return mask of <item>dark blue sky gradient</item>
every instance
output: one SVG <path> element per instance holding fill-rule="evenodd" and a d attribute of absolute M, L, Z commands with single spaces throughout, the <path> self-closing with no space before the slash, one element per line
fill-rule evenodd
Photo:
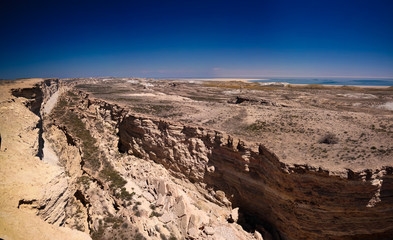
<path fill-rule="evenodd" d="M 132 76 L 155 77 L 253 77 L 276 76 L 358 76 L 393 77 L 393 1 L 387 0 L 342 0 L 284 1 L 280 0 L 258 1 L 153 1 L 149 0 L 137 1 L 21 1 L 0 2 L 0 78 L 40 77 Z"/>

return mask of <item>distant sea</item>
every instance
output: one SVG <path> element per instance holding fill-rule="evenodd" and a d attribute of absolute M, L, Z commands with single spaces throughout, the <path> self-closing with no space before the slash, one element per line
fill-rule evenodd
<path fill-rule="evenodd" d="M 393 78 L 264 78 L 260 80 L 250 80 L 253 82 L 283 82 L 293 84 L 310 84 L 333 85 L 344 85 L 367 86 L 393 86 Z"/>
<path fill-rule="evenodd" d="M 247 78 L 237 77 L 239 78 L 232 77 L 228 77 L 216 78 L 210 77 L 202 78 L 204 77 L 194 78 L 187 77 L 185 78 L 181 78 L 177 77 L 171 79 L 179 79 L 198 80 L 202 80 L 225 79 L 232 79 L 234 80 L 238 79 L 242 79 L 247 80 L 248 78 L 250 82 L 267 82 L 265 83 L 274 82 L 279 82 L 293 84 L 310 84 L 333 85 L 344 85 L 367 86 L 393 86 L 393 78 L 360 78 L 348 77 L 344 78 L 334 77 L 323 77 L 319 78 L 303 77 L 277 77 Z"/>

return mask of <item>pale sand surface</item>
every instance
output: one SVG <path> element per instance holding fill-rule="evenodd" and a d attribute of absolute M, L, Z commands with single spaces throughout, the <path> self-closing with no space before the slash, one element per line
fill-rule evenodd
<path fill-rule="evenodd" d="M 44 108 L 44 112 L 45 114 L 49 114 L 54 107 L 57 101 L 59 95 L 59 91 L 56 92 L 50 97 L 46 103 Z"/>

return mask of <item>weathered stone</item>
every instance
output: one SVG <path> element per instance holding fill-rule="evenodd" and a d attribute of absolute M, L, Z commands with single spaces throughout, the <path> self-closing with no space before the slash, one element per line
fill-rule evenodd
<path fill-rule="evenodd" d="M 157 200 L 155 205 L 158 206 L 163 206 L 165 202 L 165 197 L 161 195 L 160 194 Z"/>
<path fill-rule="evenodd" d="M 151 203 L 155 201 L 155 199 L 153 195 L 149 192 L 145 191 L 146 192 L 143 192 L 144 199 L 145 197 L 150 203 L 151 201 Z"/>
<path fill-rule="evenodd" d="M 193 227 L 194 228 L 190 228 L 188 231 L 188 234 L 191 239 L 195 239 L 197 238 L 199 234 L 199 230 L 198 229 Z"/>
<path fill-rule="evenodd" d="M 158 189 L 157 193 L 158 195 L 162 195 L 165 196 L 166 194 L 166 184 L 164 180 L 160 180 L 158 183 Z"/>
<path fill-rule="evenodd" d="M 186 234 L 188 230 L 189 216 L 187 215 L 183 215 L 182 217 L 178 218 L 178 221 L 177 222 L 180 230 L 183 234 L 184 235 Z"/>
<path fill-rule="evenodd" d="M 253 234 L 256 240 L 264 240 L 261 234 L 257 231 L 255 231 L 254 234 Z"/>
<path fill-rule="evenodd" d="M 165 212 L 161 217 L 160 215 L 159 220 L 164 223 L 165 223 L 165 224 L 170 222 L 174 220 L 175 219 L 175 215 L 174 217 L 173 213 Z"/>
<path fill-rule="evenodd" d="M 185 215 L 186 213 L 186 204 L 184 200 L 183 196 L 179 196 L 181 197 L 176 198 L 176 201 L 174 207 L 174 211 L 173 209 L 174 214 L 178 217 L 181 217 Z"/>
<path fill-rule="evenodd" d="M 238 215 L 239 208 L 234 208 L 234 210 L 233 208 L 229 217 L 228 221 L 232 222 L 236 222 L 238 221 L 239 213 Z"/>
<path fill-rule="evenodd" d="M 212 227 L 206 227 L 205 226 L 204 231 L 207 235 L 212 235 L 216 232 L 215 231 Z"/>

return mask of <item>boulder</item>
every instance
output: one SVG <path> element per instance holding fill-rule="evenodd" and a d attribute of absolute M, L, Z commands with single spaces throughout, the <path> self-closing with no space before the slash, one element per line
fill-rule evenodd
<path fill-rule="evenodd" d="M 204 231 L 207 235 L 214 235 L 215 231 L 212 227 L 206 227 L 205 226 Z"/>

